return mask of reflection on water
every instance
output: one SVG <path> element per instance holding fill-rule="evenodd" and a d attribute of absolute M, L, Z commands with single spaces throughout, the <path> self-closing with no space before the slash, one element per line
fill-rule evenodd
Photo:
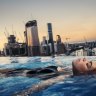
<path fill-rule="evenodd" d="M 66 80 L 59 83 L 55 84 L 52 86 L 51 86 L 45 90 L 41 91 L 43 92 L 35 93 L 34 96 L 38 96 L 39 93 L 39 96 L 96 96 L 96 76 L 88 76 L 84 77 L 86 76 L 80 76 L 82 77 L 67 78 Z"/>
<path fill-rule="evenodd" d="M 33 93 L 35 94 L 31 96 L 96 96 L 96 76 L 94 75 L 92 76 L 88 76 L 72 77 L 66 78 L 64 81 L 60 82 L 57 83 L 49 87 L 48 88 L 37 93 Z M 63 66 L 71 70 L 72 66 L 71 67 L 72 60 L 73 60 L 79 57 L 69 57 L 59 56 L 54 58 L 48 57 L 10 57 L 0 57 L 0 69 L 11 68 L 34 68 L 50 66 L 50 65 Z M 42 81 L 37 78 L 30 78 L 21 76 L 18 76 L 14 77 L 10 77 L 4 78 L 0 77 L 0 96 L 6 96 L 7 93 L 7 96 L 10 96 L 15 93 L 31 87 L 33 84 L 37 84 L 37 83 Z M 95 55 L 94 57 L 85 57 L 88 58 L 90 60 L 96 60 L 96 59 Z"/>
<path fill-rule="evenodd" d="M 34 84 L 40 82 L 39 79 L 34 78 L 30 78 L 18 76 L 19 77 L 12 77 L 4 78 L 0 78 L 0 96 L 11 96 L 17 92 L 19 92 L 30 87 Z"/>

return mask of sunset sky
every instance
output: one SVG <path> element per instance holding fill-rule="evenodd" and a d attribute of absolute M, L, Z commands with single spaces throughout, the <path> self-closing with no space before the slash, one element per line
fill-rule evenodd
<path fill-rule="evenodd" d="M 12 30 L 14 31 L 19 39 L 19 42 L 22 42 L 24 39 L 23 33 L 25 29 L 25 24 L 27 21 L 36 19 L 38 23 L 38 28 L 40 42 L 42 40 L 42 36 L 47 36 L 47 23 L 51 22 L 52 24 L 53 30 L 54 40 L 56 40 L 56 35 L 58 34 L 61 36 L 62 40 L 62 42 L 66 42 L 66 38 L 71 38 L 67 41 L 70 42 L 75 42 L 84 41 L 85 39 L 88 41 L 92 40 L 96 40 L 96 0 L 0 0 L 0 49 L 2 49 L 5 42 L 7 42 L 7 40 L 4 34 L 5 31 L 6 33 L 5 26 L 9 34 L 13 34 Z M 19 35 L 21 34 L 22 36 Z"/>

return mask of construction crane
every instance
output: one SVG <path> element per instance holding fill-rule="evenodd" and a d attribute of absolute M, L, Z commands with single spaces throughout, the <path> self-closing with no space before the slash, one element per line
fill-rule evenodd
<path fill-rule="evenodd" d="M 87 44 L 87 41 L 84 35 L 84 40 Z"/>
<path fill-rule="evenodd" d="M 6 28 L 5 26 L 5 30 L 7 38 L 9 37 L 9 33 L 7 29 Z"/>
<path fill-rule="evenodd" d="M 17 43 L 19 41 L 19 37 L 18 39 L 17 34 L 15 30 L 14 33 L 14 34 L 16 38 Z"/>
<path fill-rule="evenodd" d="M 12 26 L 12 34 L 14 35 L 13 27 L 13 23 Z"/>
<path fill-rule="evenodd" d="M 88 45 L 87 41 L 84 35 L 85 46 L 89 46 Z"/>
<path fill-rule="evenodd" d="M 19 33 L 19 34 L 23 42 L 24 42 L 24 40 L 20 32 Z"/>
<path fill-rule="evenodd" d="M 66 38 L 67 42 L 70 38 Z"/>
<path fill-rule="evenodd" d="M 5 31 L 4 30 L 4 34 L 7 40 L 8 37 Z"/>
<path fill-rule="evenodd" d="M 5 29 L 4 34 L 6 39 L 8 40 L 9 34 L 5 26 Z"/>

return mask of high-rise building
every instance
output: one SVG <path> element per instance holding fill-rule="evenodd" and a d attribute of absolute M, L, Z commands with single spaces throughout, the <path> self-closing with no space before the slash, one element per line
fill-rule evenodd
<path fill-rule="evenodd" d="M 45 36 L 43 36 L 43 39 L 41 43 L 41 55 L 45 56 L 49 56 L 50 54 L 50 46 L 49 46 Z"/>
<path fill-rule="evenodd" d="M 52 28 L 52 24 L 50 23 L 47 24 L 48 28 L 49 41 L 48 43 L 51 43 L 52 47 L 52 54 L 54 54 L 54 44 L 53 37 Z"/>
<path fill-rule="evenodd" d="M 42 39 L 41 45 L 46 44 L 47 44 L 47 41 L 45 36 L 43 36 L 43 41 Z"/>
<path fill-rule="evenodd" d="M 26 41 L 28 49 L 28 56 L 36 56 L 40 55 L 40 47 L 38 34 L 37 21 L 35 20 L 31 21 L 28 21 L 25 26 L 26 32 L 25 30 L 26 35 L 25 33 L 26 37 L 27 40 Z"/>
<path fill-rule="evenodd" d="M 57 35 L 56 37 L 56 41 L 58 44 L 61 43 L 61 39 L 60 35 Z"/>
<path fill-rule="evenodd" d="M 57 34 L 56 39 L 57 50 L 57 54 L 63 54 L 65 50 L 65 45 L 61 42 L 61 38 L 59 34 L 58 36 Z"/>

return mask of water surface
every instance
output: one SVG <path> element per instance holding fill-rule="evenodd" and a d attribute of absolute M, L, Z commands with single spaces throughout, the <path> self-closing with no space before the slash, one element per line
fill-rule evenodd
<path fill-rule="evenodd" d="M 57 83 L 49 87 L 48 88 L 37 93 L 31 94 L 31 96 L 96 96 L 96 76 L 94 75 L 90 75 L 92 76 L 84 76 L 70 77 L 65 79 L 64 81 L 60 82 Z M 62 66 L 69 69 L 70 72 L 72 68 L 71 64 L 74 59 L 78 58 L 80 57 L 73 57 L 59 56 L 54 58 L 50 57 L 10 57 L 0 57 L 0 69 L 11 68 L 31 68 L 29 69 L 35 68 L 44 67 L 52 65 L 58 66 Z M 0 96 L 12 96 L 13 94 L 29 88 L 33 86 L 32 85 L 40 83 L 41 81 L 43 81 L 38 78 L 30 78 L 22 76 L 16 76 L 14 77 L 9 77 L 3 78 L 5 77 L 0 77 Z M 92 57 L 88 56 L 90 57 L 85 57 L 88 58 L 90 60 L 96 60 L 96 57 L 94 56 Z M 84 57 L 82 57 L 79 58 L 83 58 Z"/>

